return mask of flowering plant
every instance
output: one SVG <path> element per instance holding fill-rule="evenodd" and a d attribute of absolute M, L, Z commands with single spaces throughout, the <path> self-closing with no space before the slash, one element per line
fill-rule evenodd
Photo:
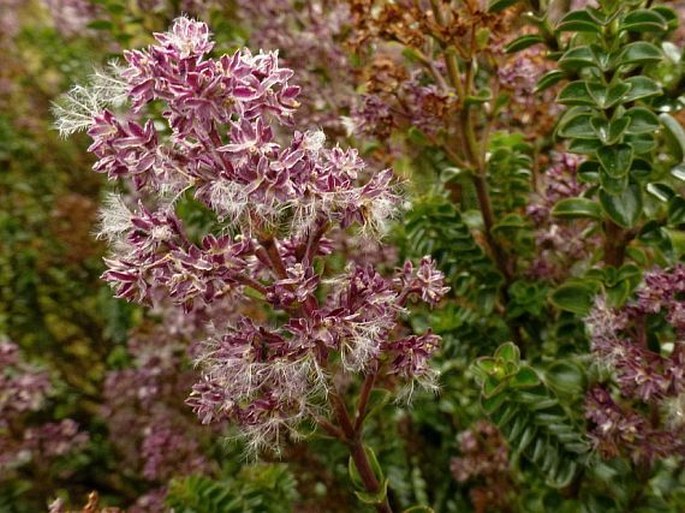
<path fill-rule="evenodd" d="M 0 484 L 0 510 L 34 511 L 58 495 L 52 510 L 68 510 L 67 490 L 88 512 L 114 505 L 129 512 L 351 511 L 601 512 L 681 511 L 685 505 L 682 429 L 683 172 L 682 83 L 683 2 L 500 0 L 277 0 L 222 2 L 46 0 L 45 20 L 38 17 L 21 30 L 11 26 L 0 35 L 0 46 L 17 43 L 0 75 L 0 96 L 11 116 L 0 113 L 0 162 L 10 161 L 10 175 L 0 175 L 12 207 L 0 217 L 3 245 L 0 278 L 0 328 L 40 370 L 12 362 L 0 385 L 11 427 L 0 429 L 13 460 L 9 479 Z M 31 152 L 21 148 L 62 148 L 59 143 L 28 145 L 20 128 L 40 125 L 21 112 L 38 112 L 57 76 L 79 74 L 85 50 L 95 60 L 145 40 L 152 46 L 129 51 L 66 95 L 55 107 L 61 132 L 89 131 L 96 174 L 79 168 L 80 158 L 52 162 L 52 151 Z M 23 404 L 15 376 L 25 371 L 61 383 L 54 391 L 34 395 L 28 379 L 23 391 L 41 399 L 41 407 L 15 412 Z M 72 418 L 91 434 L 87 449 L 58 454 L 38 431 L 57 442 L 71 433 L 79 450 L 85 444 L 65 418 Z M 101 202 L 99 247 L 86 242 L 99 184 L 117 181 Z M 101 273 L 98 250 L 107 246 L 104 276 L 125 304 L 76 279 Z M 54 55 L 25 51 L 56 39 L 65 43 Z M 154 36 L 183 10 L 209 21 L 214 30 L 185 16 Z M 59 169 L 73 171 L 69 179 L 44 179 Z M 41 80 L 13 82 L 13 70 Z M 239 441 L 219 446 L 228 429 Z M 12 9 L 0 15 L 4 27 L 12 20 Z M 240 461 L 243 449 L 261 462 Z M 352 488 L 337 486 L 348 474 Z"/>
<path fill-rule="evenodd" d="M 153 290 L 160 289 L 188 312 L 231 295 L 235 301 L 261 302 L 272 309 L 279 326 L 261 325 L 242 315 L 233 327 L 216 323 L 196 358 L 203 375 L 187 400 L 204 424 L 227 419 L 236 424 L 252 449 L 277 448 L 287 437 L 300 436 L 305 426 L 316 426 L 347 443 L 361 482 L 381 511 L 389 511 L 382 475 L 372 468 L 361 434 L 372 387 L 378 382 L 395 389 L 395 381 L 411 390 L 414 382 L 435 389 L 435 373 L 426 362 L 439 345 L 439 338 L 429 331 L 420 335 L 408 334 L 400 322 L 409 303 L 416 299 L 435 306 L 448 289 L 430 257 L 424 257 L 416 267 L 409 261 L 391 277 L 384 277 L 369 264 L 350 264 L 342 273 L 327 277 L 325 259 L 337 250 L 328 235 L 358 226 L 364 236 L 380 236 L 400 200 L 390 170 L 369 174 L 356 151 L 325 147 L 325 137 L 321 131 L 294 131 L 286 137 L 296 108 L 299 88 L 288 83 L 294 72 L 279 66 L 277 54 L 240 51 L 213 60 L 207 56 L 214 46 L 206 24 L 182 17 L 148 49 L 124 52 L 127 66 L 96 76 L 90 88 L 77 87 L 56 110 L 63 134 L 85 127 L 93 140 L 90 149 L 98 158 L 94 170 L 127 181 L 137 202 L 129 205 L 122 196 L 109 196 L 102 213 L 101 235 L 109 240 L 113 250 L 104 277 L 114 286 L 117 296 L 143 303 L 154 303 Z M 175 208 L 180 197 L 190 195 L 212 213 L 217 229 L 193 238 Z M 352 373 L 364 376 L 354 414 L 350 413 L 338 381 Z M 83 109 L 84 96 L 90 103 Z"/>

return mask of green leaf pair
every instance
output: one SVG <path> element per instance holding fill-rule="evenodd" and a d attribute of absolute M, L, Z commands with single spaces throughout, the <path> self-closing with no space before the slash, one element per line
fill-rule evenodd
<path fill-rule="evenodd" d="M 618 22 L 618 31 L 642 33 L 649 32 L 665 32 L 673 28 L 673 18 L 675 14 L 671 9 L 655 8 L 653 9 L 638 9 L 627 13 Z M 576 32 L 598 34 L 602 34 L 607 26 L 614 20 L 616 15 L 608 16 L 596 9 L 589 8 L 584 10 L 570 12 L 561 19 L 556 28 L 556 32 Z"/>
<path fill-rule="evenodd" d="M 571 48 L 562 55 L 558 62 L 559 67 L 565 72 L 577 72 L 583 69 L 595 69 L 602 73 L 610 72 L 619 68 L 637 65 L 641 66 L 660 62 L 664 57 L 663 53 L 658 47 L 651 43 L 643 41 L 639 41 L 629 44 L 614 52 L 607 52 L 597 45 L 586 45 Z"/>
<path fill-rule="evenodd" d="M 560 487 L 566 486 L 572 479 L 588 451 L 588 444 L 560 405 L 559 400 L 533 368 L 520 360 L 519 348 L 510 342 L 500 346 L 491 358 L 481 358 L 473 363 L 473 371 L 482 379 L 482 407 L 506 438 L 515 456 L 524 456 L 537 465 L 551 486 Z M 580 389 L 584 379 L 578 369 L 569 365 L 552 369 L 551 375 L 557 386 L 566 391 Z"/>
<path fill-rule="evenodd" d="M 609 85 L 605 85 L 597 81 L 591 81 L 579 80 L 571 82 L 564 87 L 557 97 L 556 101 L 561 104 L 569 106 L 588 106 L 603 110 L 611 108 L 618 104 L 633 102 L 662 94 L 661 87 L 652 79 L 642 76 L 637 76 Z"/>

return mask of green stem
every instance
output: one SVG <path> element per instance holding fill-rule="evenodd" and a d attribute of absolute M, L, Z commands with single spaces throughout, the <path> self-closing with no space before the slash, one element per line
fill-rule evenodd
<path fill-rule="evenodd" d="M 503 276 L 505 284 L 500 293 L 503 304 L 507 304 L 509 300 L 507 289 L 514 279 L 514 264 L 510 257 L 491 233 L 496 222 L 487 181 L 486 150 L 488 145 L 489 127 L 484 132 L 484 140 L 479 143 L 474 122 L 471 106 L 463 102 L 470 95 L 473 84 L 473 70 L 471 61 L 476 51 L 475 27 L 471 29 L 471 34 L 469 52 L 469 57 L 466 61 L 463 81 L 458 64 L 456 50 L 452 45 L 443 49 L 443 55 L 447 70 L 447 77 L 450 84 L 456 91 L 463 107 L 460 113 L 459 122 L 460 128 L 463 135 L 465 156 L 469 166 L 472 170 L 472 182 L 476 192 L 479 209 L 483 218 L 485 245 L 497 268 Z M 442 26 L 446 26 L 449 22 L 442 8 L 440 0 L 430 0 L 436 21 Z M 524 342 L 520 327 L 510 323 L 510 330 L 515 343 L 519 348 L 524 349 Z M 456 151 L 446 151 L 449 158 Z"/>

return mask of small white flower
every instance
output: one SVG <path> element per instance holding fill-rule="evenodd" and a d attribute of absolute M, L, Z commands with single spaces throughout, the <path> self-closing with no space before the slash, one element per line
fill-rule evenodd
<path fill-rule="evenodd" d="M 121 76 L 122 68 L 115 62 L 110 62 L 107 68 L 103 70 L 97 70 L 91 75 L 87 86 L 76 85 L 66 94 L 61 96 L 52 106 L 52 112 L 56 119 L 55 126 L 64 138 L 76 132 L 88 129 L 91 125 L 94 117 L 101 113 L 107 106 L 118 106 L 124 103 L 127 97 L 127 85 Z"/>
<path fill-rule="evenodd" d="M 123 234 L 131 228 L 132 213 L 119 194 L 109 193 L 104 197 L 99 215 L 100 219 L 100 228 L 97 237 L 106 239 L 111 243 L 121 240 Z"/>
<path fill-rule="evenodd" d="M 323 147 L 326 140 L 325 133 L 320 129 L 314 131 L 310 131 L 305 134 L 303 144 L 303 148 L 308 151 L 315 153 L 319 152 Z"/>

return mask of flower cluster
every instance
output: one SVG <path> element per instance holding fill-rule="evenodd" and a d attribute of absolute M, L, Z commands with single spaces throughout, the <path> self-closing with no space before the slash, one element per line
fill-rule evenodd
<path fill-rule="evenodd" d="M 66 419 L 56 422 L 37 424 L 31 421 L 30 414 L 42 410 L 52 388 L 52 383 L 47 373 L 24 361 L 17 345 L 10 342 L 0 342 L 0 472 L 10 477 L 13 468 L 39 461 L 43 465 L 82 447 L 88 443 L 88 435 L 80 431 L 77 423 L 71 419 Z"/>
<path fill-rule="evenodd" d="M 502 127 L 511 130 L 512 125 L 517 126 L 529 137 L 534 138 L 553 130 L 554 124 L 561 110 L 560 106 L 553 102 L 558 88 L 551 88 L 541 93 L 535 91 L 539 80 L 545 73 L 553 69 L 553 61 L 547 59 L 546 52 L 539 44 L 512 54 L 506 54 L 503 44 L 498 51 L 501 64 L 497 71 L 497 78 L 499 89 L 509 94 L 510 104 L 500 122 Z"/>
<path fill-rule="evenodd" d="M 596 448 L 603 457 L 610 458 L 627 455 L 634 461 L 639 463 L 652 462 L 678 454 L 682 454 L 685 449 L 682 429 L 666 429 L 653 426 L 648 417 L 626 407 L 621 407 L 612 397 L 610 392 L 602 386 L 595 386 L 587 395 L 585 402 L 586 416 L 593 427 L 591 433 Z"/>
<path fill-rule="evenodd" d="M 476 511 L 486 511 L 492 508 L 506 508 L 509 501 L 508 493 L 512 490 L 513 484 L 509 475 L 509 452 L 505 440 L 495 426 L 485 421 L 478 421 L 469 429 L 460 433 L 458 438 L 461 456 L 452 458 L 450 467 L 454 479 L 460 483 L 475 480 L 483 481 L 483 486 L 473 487 L 470 492 L 471 499 Z"/>
<path fill-rule="evenodd" d="M 581 159 L 573 154 L 560 153 L 553 156 L 553 161 L 538 181 L 532 201 L 526 208 L 526 212 L 537 228 L 535 234 L 536 246 L 540 248 L 528 271 L 531 276 L 558 282 L 569 276 L 575 263 L 584 261 L 599 241 L 587 232 L 590 225 L 581 221 L 565 222 L 554 218 L 551 213 L 555 204 L 562 199 L 581 196 L 587 187 L 578 181 L 576 174 Z"/>
<path fill-rule="evenodd" d="M 416 270 L 408 263 L 393 280 L 384 278 L 370 266 L 352 265 L 346 274 L 335 278 L 327 300 L 319 305 L 307 301 L 307 292 L 300 292 L 303 315 L 296 315 L 277 330 L 259 326 L 244 316 L 236 327 L 221 331 L 208 341 L 208 349 L 200 360 L 204 373 L 203 381 L 195 385 L 189 402 L 205 424 L 226 418 L 240 424 L 254 442 L 261 442 L 276 439 L 283 430 L 297 436 L 297 427 L 302 421 L 311 420 L 326 413 L 323 401 L 331 385 L 329 375 L 332 355 L 337 354 L 344 372 L 378 372 L 379 366 L 384 365 L 387 373 L 397 375 L 410 384 L 415 381 L 427 388 L 434 388 L 435 372 L 426 362 L 439 345 L 440 338 L 430 332 L 417 336 L 392 337 L 408 299 L 416 297 L 434 305 L 447 290 L 442 283 L 442 274 L 436 271 L 433 262 L 426 258 Z M 287 280 L 290 290 L 276 296 L 290 298 L 305 287 L 306 279 L 303 275 L 300 279 Z"/>
<path fill-rule="evenodd" d="M 98 4 L 88 0 L 43 0 L 43 2 L 48 9 L 56 29 L 63 35 L 67 37 L 71 37 L 81 34 L 87 29 L 87 25 L 96 19 L 98 14 L 101 14 Z"/>
<path fill-rule="evenodd" d="M 227 419 L 239 424 L 255 446 L 278 440 L 284 431 L 295 433 L 300 423 L 326 416 L 325 402 L 337 372 L 384 373 L 431 386 L 435 374 L 426 362 L 440 342 L 434 334 L 407 335 L 400 324 L 406 305 L 415 298 L 434 306 L 446 292 L 442 275 L 428 256 L 416 268 L 409 262 L 392 277 L 381 276 L 370 264 L 353 264 L 341 275 L 325 276 L 318 261 L 331 252 L 330 237 L 357 226 L 364 235 L 381 235 L 399 203 L 390 169 L 369 175 L 356 150 L 326 147 L 324 132 L 291 130 L 299 88 L 289 83 L 293 71 L 281 67 L 276 53 L 251 54 L 247 49 L 215 59 L 208 57 L 213 45 L 207 24 L 179 17 L 168 32 L 156 35 L 157 45 L 124 53 L 128 66 L 109 82 L 127 99 L 128 108 L 118 113 L 108 101 L 92 112 L 88 128 L 97 162 L 93 168 L 113 179 L 122 178 L 132 185 L 139 202 L 113 196 L 104 203 L 101 235 L 110 241 L 114 252 L 108 260 L 104 278 L 114 286 L 118 297 L 152 304 L 159 289 L 187 312 L 209 307 L 231 294 L 241 302 L 261 301 L 286 320 L 278 327 L 263 325 L 244 315 L 234 326 L 215 320 L 212 335 L 196 356 L 203 375 L 188 401 L 204 423 Z M 217 229 L 194 238 L 176 207 L 178 198 L 191 196 L 213 215 Z M 75 126 L 82 121 L 82 111 L 71 125 L 63 119 L 62 126 Z M 172 434 L 155 431 L 155 437 L 169 439 Z M 158 445 L 153 439 L 147 445 L 151 450 Z"/>
<path fill-rule="evenodd" d="M 131 364 L 121 369 L 106 372 L 103 390 L 103 404 L 100 414 L 107 423 L 109 441 L 117 456 L 117 461 L 130 477 L 140 483 L 145 483 L 144 492 L 127 511 L 131 513 L 154 513 L 163 510 L 169 482 L 173 477 L 192 475 L 213 475 L 219 470 L 212 458 L 212 436 L 223 431 L 225 426 L 220 424 L 211 430 L 199 425 L 195 417 L 183 401 L 189 389 L 198 378 L 198 372 L 192 368 L 191 360 L 200 349 L 199 338 L 207 336 L 206 327 L 210 319 L 216 322 L 229 322 L 235 314 L 231 297 L 215 302 L 211 308 L 198 308 L 184 314 L 180 307 L 171 305 L 164 290 L 158 288 L 152 291 L 155 306 L 136 327 L 129 332 L 126 352 Z"/>
<path fill-rule="evenodd" d="M 349 25 L 349 7 L 343 2 L 328 2 L 317 0 L 303 3 L 292 0 L 266 0 L 259 2 L 248 0 L 237 0 L 238 13 L 250 30 L 250 42 L 252 46 L 266 50 L 279 49 L 281 62 L 296 72 L 302 89 L 301 97 L 302 107 L 297 111 L 296 118 L 298 124 L 321 127 L 330 135 L 342 135 L 341 113 L 348 111 L 354 94 L 353 71 L 340 42 Z"/>
<path fill-rule="evenodd" d="M 643 285 L 638 289 L 636 299 L 622 308 L 611 308 L 603 298 L 598 299 L 587 320 L 591 335 L 593 353 L 603 365 L 608 365 L 620 393 L 620 401 L 613 398 L 607 386 L 597 386 L 589 394 L 586 403 L 586 415 L 593 425 L 593 434 L 598 450 L 607 455 L 614 456 L 620 453 L 627 453 L 636 461 L 652 461 L 662 453 L 682 453 L 685 449 L 682 439 L 685 426 L 682 420 L 685 391 L 685 354 L 682 341 L 685 333 L 685 319 L 682 298 L 685 293 L 685 267 L 681 264 L 669 271 L 658 269 L 645 274 Z"/>
<path fill-rule="evenodd" d="M 450 121 L 457 111 L 460 101 L 454 93 L 431 82 L 430 75 L 421 70 L 406 71 L 403 67 L 395 63 L 392 58 L 377 58 L 375 65 L 371 67 L 370 77 L 366 85 L 368 93 L 361 96 L 353 112 L 352 122 L 357 129 L 383 140 L 389 137 L 393 131 L 414 126 L 433 141 L 437 141 L 450 130 Z M 440 71 L 442 66 L 436 62 L 435 68 Z"/>
<path fill-rule="evenodd" d="M 205 312 L 184 315 L 176 308 L 163 305 L 156 308 L 157 315 L 161 315 L 165 322 L 156 324 L 151 321 L 144 322 L 131 333 L 128 342 L 128 352 L 134 363 L 132 367 L 108 372 L 104 384 L 104 402 L 102 414 L 107 421 L 110 439 L 127 468 L 134 469 L 151 483 L 166 483 L 172 476 L 196 473 L 211 473 L 214 469 L 204 454 L 202 445 L 207 445 L 206 434 L 198 428 L 183 403 L 183 395 L 198 376 L 188 368 L 189 341 L 188 336 L 200 336 L 199 329 L 207 319 Z M 179 319 L 184 321 L 181 325 L 173 319 Z"/>

